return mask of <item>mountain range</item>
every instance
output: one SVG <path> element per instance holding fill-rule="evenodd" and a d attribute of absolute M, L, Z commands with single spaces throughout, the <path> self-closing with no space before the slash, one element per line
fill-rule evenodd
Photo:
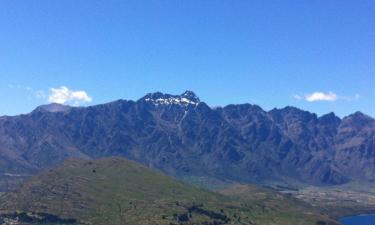
<path fill-rule="evenodd" d="M 348 183 L 352 181 L 365 182 L 374 182 L 375 172 L 375 120 L 361 112 L 357 112 L 341 119 L 332 113 L 321 116 L 293 107 L 288 107 L 266 111 L 257 105 L 247 104 L 233 104 L 222 107 L 212 107 L 201 101 L 192 91 L 187 91 L 180 95 L 174 95 L 157 92 L 148 94 L 137 101 L 127 100 L 120 100 L 104 104 L 86 107 L 73 107 L 56 104 L 43 105 L 28 114 L 15 116 L 0 116 L 0 184 L 2 189 L 12 189 L 16 181 L 45 169 L 54 167 L 70 157 L 78 157 L 86 159 L 93 159 L 110 156 L 118 156 L 130 159 L 178 178 L 193 178 L 200 177 L 228 182 L 259 183 L 277 182 L 319 185 L 332 185 Z"/>

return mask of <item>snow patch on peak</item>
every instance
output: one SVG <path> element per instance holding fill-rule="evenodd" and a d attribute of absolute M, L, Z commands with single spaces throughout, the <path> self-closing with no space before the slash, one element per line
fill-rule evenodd
<path fill-rule="evenodd" d="M 150 102 L 151 102 L 157 105 L 161 104 L 168 105 L 173 104 L 186 105 L 193 104 L 191 105 L 196 105 L 200 102 L 193 101 L 188 99 L 189 98 L 179 97 L 171 97 L 167 98 L 157 98 L 159 99 L 146 98 L 145 101 Z"/>
<path fill-rule="evenodd" d="M 199 98 L 191 91 L 187 91 L 180 95 L 161 94 L 163 93 L 158 92 L 151 94 L 146 95 L 143 99 L 147 102 L 150 102 L 156 105 L 181 105 L 185 106 L 190 105 L 198 105 L 200 102 Z"/>

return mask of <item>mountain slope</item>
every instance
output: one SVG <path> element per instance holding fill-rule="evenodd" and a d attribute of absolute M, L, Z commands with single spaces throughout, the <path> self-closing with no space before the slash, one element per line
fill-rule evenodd
<path fill-rule="evenodd" d="M 297 182 L 305 184 L 324 185 L 342 184 L 352 180 L 372 182 L 375 176 L 375 120 L 361 113 L 357 113 L 341 119 L 331 113 L 318 118 L 315 114 L 292 107 L 265 111 L 258 106 L 249 104 L 230 105 L 213 109 L 203 102 L 190 90 L 180 95 L 157 93 L 148 94 L 137 101 L 120 100 L 106 104 L 83 108 L 79 108 L 53 105 L 40 107 L 29 114 L 12 117 L 0 117 L 0 173 L 22 175 L 33 174 L 37 171 L 57 165 L 69 157 L 95 158 L 109 156 L 121 156 L 134 160 L 152 168 L 157 168 L 170 175 L 181 177 L 204 177 L 249 183 L 284 182 Z M 12 178 L 4 176 L 3 181 Z"/>
<path fill-rule="evenodd" d="M 255 189 L 248 192 L 249 198 L 244 200 L 230 194 L 222 195 L 209 192 L 178 182 L 166 176 L 135 163 L 121 158 L 105 158 L 93 161 L 78 159 L 69 160 L 57 168 L 46 172 L 24 183 L 16 190 L 1 196 L 0 201 L 1 220 L 11 222 L 31 224 L 41 224 L 40 219 L 49 224 L 54 222 L 58 223 L 79 224 L 148 224 L 203 224 L 207 225 L 226 224 L 276 224 L 280 225 L 299 224 L 337 224 L 312 208 L 280 194 L 275 194 L 271 199 L 265 192 Z"/>

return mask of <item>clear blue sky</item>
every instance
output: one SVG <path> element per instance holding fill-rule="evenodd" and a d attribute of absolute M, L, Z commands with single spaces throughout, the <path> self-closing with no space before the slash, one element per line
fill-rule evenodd
<path fill-rule="evenodd" d="M 149 92 L 159 91 L 177 94 L 187 89 L 192 90 L 204 101 L 212 106 L 225 105 L 231 103 L 255 103 L 267 110 L 292 105 L 321 114 L 333 111 L 341 117 L 359 110 L 375 117 L 375 0 L 254 0 L 175 0 L 141 1 L 47 0 L 43 1 L 1 0 L 0 8 L 0 115 L 12 115 L 29 112 L 38 105 L 48 103 L 50 95 L 62 90 L 60 86 L 65 86 L 71 101 L 65 103 L 91 105 L 121 99 L 137 99 Z M 75 91 L 87 94 L 74 102 Z"/>

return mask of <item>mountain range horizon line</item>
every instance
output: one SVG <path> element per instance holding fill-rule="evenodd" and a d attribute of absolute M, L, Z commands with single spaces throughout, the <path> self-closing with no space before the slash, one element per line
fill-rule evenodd
<path fill-rule="evenodd" d="M 296 109 L 297 110 L 307 112 L 314 115 L 318 118 L 321 118 L 330 115 L 340 119 L 341 120 L 347 117 L 358 115 L 365 116 L 363 117 L 368 117 L 371 119 L 375 119 L 375 117 L 372 116 L 359 110 L 358 110 L 353 113 L 343 116 L 339 116 L 333 111 L 319 115 L 317 113 L 301 108 L 291 105 L 287 105 L 284 107 L 279 108 L 275 107 L 270 110 L 266 110 L 262 107 L 256 104 L 248 103 L 250 102 L 242 103 L 232 103 L 221 106 L 212 106 L 208 104 L 204 101 L 200 101 L 199 97 L 195 93 L 195 92 L 190 90 L 186 90 L 181 94 L 179 95 L 161 92 L 160 91 L 150 92 L 145 95 L 137 100 L 125 99 L 121 98 L 113 101 L 85 106 L 77 106 L 52 102 L 51 103 L 43 104 L 38 106 L 33 110 L 27 113 L 22 113 L 14 115 L 0 115 L 0 117 L 10 117 L 23 115 L 31 113 L 41 109 L 51 112 L 56 112 L 66 110 L 70 108 L 83 108 L 92 107 L 100 105 L 104 105 L 114 103 L 120 101 L 127 101 L 136 102 L 144 100 L 151 96 L 178 97 L 185 96 L 189 96 L 190 98 L 194 98 L 199 101 L 196 103 L 203 103 L 212 109 L 223 108 L 233 105 L 251 105 L 259 108 L 263 111 L 268 113 L 274 110 Z"/>

